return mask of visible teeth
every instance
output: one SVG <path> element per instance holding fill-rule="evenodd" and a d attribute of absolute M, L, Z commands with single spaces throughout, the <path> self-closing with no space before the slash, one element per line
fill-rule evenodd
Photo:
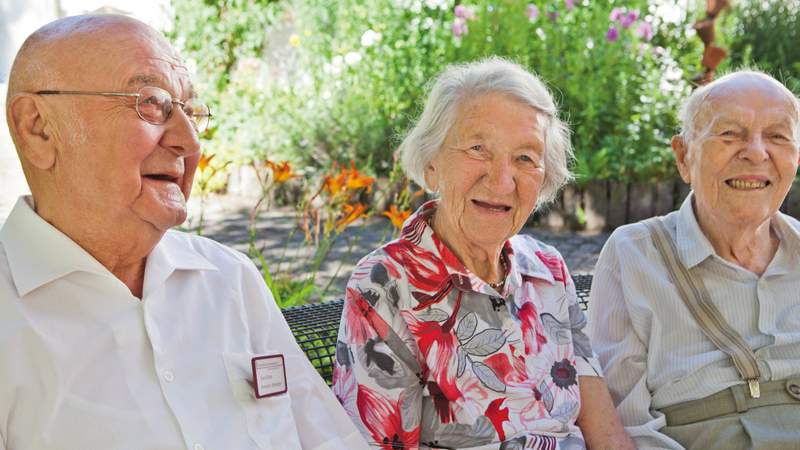
<path fill-rule="evenodd" d="M 766 187 L 767 183 L 766 181 L 748 181 L 736 179 L 728 180 L 728 184 L 735 189 L 749 190 L 752 189 L 758 189 Z"/>

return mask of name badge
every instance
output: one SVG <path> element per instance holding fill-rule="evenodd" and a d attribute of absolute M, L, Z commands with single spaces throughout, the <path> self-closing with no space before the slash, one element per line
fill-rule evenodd
<path fill-rule="evenodd" d="M 274 355 L 253 357 L 251 362 L 253 374 L 253 382 L 256 398 L 262 398 L 276 395 L 284 393 L 288 391 L 285 368 L 284 357 L 282 354 Z"/>

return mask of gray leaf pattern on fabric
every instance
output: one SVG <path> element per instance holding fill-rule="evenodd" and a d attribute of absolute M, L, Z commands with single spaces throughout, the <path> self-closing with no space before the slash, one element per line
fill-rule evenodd
<path fill-rule="evenodd" d="M 412 386 L 404 390 L 399 399 L 401 418 L 403 428 L 409 430 L 414 428 L 420 423 L 421 417 L 421 410 L 418 405 L 422 402 L 423 394 L 423 390 L 421 386 L 417 385 L 412 385 Z"/>
<path fill-rule="evenodd" d="M 435 440 L 437 446 L 445 448 L 463 448 L 474 447 L 489 444 L 496 438 L 496 432 L 491 422 L 486 416 L 479 416 L 472 425 L 453 423 L 444 424 L 440 422 L 435 408 L 429 398 L 425 398 L 423 402 L 422 413 L 423 418 L 420 438 L 420 442 L 432 444 Z"/>
<path fill-rule="evenodd" d="M 545 330 L 559 345 L 567 345 L 571 342 L 572 334 L 569 325 L 558 321 L 552 314 L 544 313 L 541 316 L 541 320 Z"/>
<path fill-rule="evenodd" d="M 584 332 L 587 321 L 586 316 L 577 303 L 569 304 L 569 312 L 572 338 L 575 355 L 581 357 L 593 357 L 593 352 L 589 337 Z"/>
<path fill-rule="evenodd" d="M 516 438 L 504 441 L 500 446 L 500 450 L 524 450 L 525 448 L 526 438 L 523 436 L 521 436 Z"/>
<path fill-rule="evenodd" d="M 551 412 L 551 417 L 557 420 L 563 424 L 566 424 L 577 411 L 579 407 L 579 402 L 570 401 L 561 404 Z"/>
<path fill-rule="evenodd" d="M 479 361 L 476 361 L 472 363 L 472 370 L 481 382 L 488 388 L 497 392 L 506 392 L 506 386 L 489 366 Z"/>
<path fill-rule="evenodd" d="M 441 322 L 446 320 L 450 317 L 448 313 L 440 309 L 432 307 L 429 307 L 420 313 L 418 316 L 421 320 L 430 321 Z"/>
<path fill-rule="evenodd" d="M 554 404 L 554 395 L 552 391 L 545 380 L 542 380 L 539 384 L 538 389 L 542 395 L 542 401 L 547 411 L 550 412 L 552 411 Z"/>
<path fill-rule="evenodd" d="M 464 350 L 471 355 L 478 356 L 487 356 L 498 351 L 506 343 L 506 337 L 503 331 L 499 329 L 488 328 L 478 333 L 471 339 L 463 345 Z"/>
<path fill-rule="evenodd" d="M 458 363 L 457 368 L 457 372 L 456 376 L 461 377 L 464 372 L 466 365 L 466 361 L 467 355 L 465 351 L 460 347 L 458 347 L 457 350 Z"/>
<path fill-rule="evenodd" d="M 473 336 L 477 327 L 477 317 L 474 312 L 470 312 L 463 317 L 459 322 L 456 331 L 457 338 L 461 341 L 465 341 Z"/>
<path fill-rule="evenodd" d="M 357 349 L 357 355 L 360 365 L 366 369 L 369 376 L 374 379 L 377 384 L 383 388 L 390 389 L 408 386 L 417 381 L 416 375 L 409 372 L 404 364 L 400 364 L 399 361 L 384 342 L 375 340 L 370 346 L 371 351 L 367 351 L 367 346 Z M 393 373 L 390 373 L 385 369 L 387 360 L 392 360 Z M 383 364 L 375 364 L 376 356 L 384 362 Z"/>

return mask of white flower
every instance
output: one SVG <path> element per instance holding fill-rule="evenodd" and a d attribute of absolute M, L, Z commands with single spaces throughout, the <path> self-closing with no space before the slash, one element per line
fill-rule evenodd
<path fill-rule="evenodd" d="M 352 65 L 356 64 L 361 61 L 362 57 L 360 53 L 356 52 L 349 52 L 344 56 L 344 60 L 347 65 Z"/>
<path fill-rule="evenodd" d="M 371 29 L 370 29 L 362 34 L 360 42 L 363 47 L 370 47 L 380 42 L 382 38 L 382 34 Z"/>
<path fill-rule="evenodd" d="M 447 0 L 425 0 L 425 5 L 430 9 L 435 9 L 448 10 L 449 8 L 449 3 L 451 3 Z"/>

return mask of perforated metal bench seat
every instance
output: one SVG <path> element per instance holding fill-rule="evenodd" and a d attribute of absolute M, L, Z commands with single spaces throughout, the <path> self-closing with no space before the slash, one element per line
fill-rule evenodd
<path fill-rule="evenodd" d="M 298 343 L 314 366 L 329 386 L 332 382 L 332 373 L 336 342 L 343 305 L 343 299 L 329 301 L 288 308 L 282 311 Z M 586 309 L 592 281 L 592 275 L 573 275 L 579 302 L 584 310 Z"/>

